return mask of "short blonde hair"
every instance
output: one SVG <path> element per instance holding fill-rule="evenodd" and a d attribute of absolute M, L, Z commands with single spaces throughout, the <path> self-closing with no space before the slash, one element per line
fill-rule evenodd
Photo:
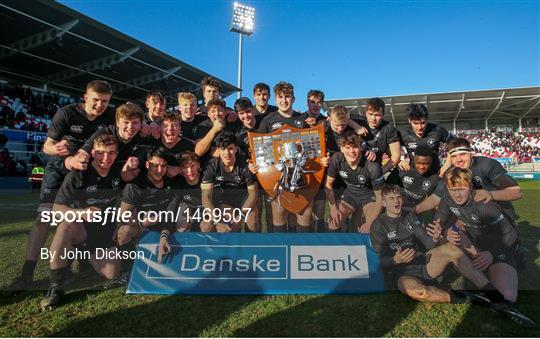
<path fill-rule="evenodd" d="M 444 176 L 445 185 L 449 188 L 468 187 L 472 187 L 472 172 L 468 169 L 464 169 L 456 167 L 452 167 L 447 170 Z"/>
<path fill-rule="evenodd" d="M 191 93 L 187 92 L 179 92 L 178 95 L 178 103 L 179 105 L 186 101 L 195 102 L 197 101 L 197 99 L 195 95 Z"/>
<path fill-rule="evenodd" d="M 333 107 L 330 112 L 330 116 L 337 121 L 341 121 L 350 117 L 349 113 L 346 107 L 341 105 L 340 105 Z"/>

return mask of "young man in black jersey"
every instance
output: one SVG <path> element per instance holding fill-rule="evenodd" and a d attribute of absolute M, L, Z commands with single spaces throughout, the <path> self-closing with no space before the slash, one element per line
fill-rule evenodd
<path fill-rule="evenodd" d="M 209 119 L 198 125 L 195 132 L 195 152 L 200 155 L 202 164 L 205 164 L 211 157 L 216 155 L 215 144 L 215 140 L 218 134 L 223 131 L 229 131 L 236 134 L 241 128 L 241 124 L 238 120 L 234 122 L 228 122 L 226 118 L 226 107 L 225 102 L 221 99 L 211 99 L 207 105 Z"/>
<path fill-rule="evenodd" d="M 184 137 L 194 141 L 196 128 L 199 124 L 208 119 L 208 115 L 197 115 L 197 100 L 194 94 L 186 92 L 178 93 L 178 109 L 180 114 L 181 120 L 181 131 L 182 137 Z"/>
<path fill-rule="evenodd" d="M 270 88 L 267 84 L 263 83 L 257 83 L 253 89 L 253 96 L 255 100 L 255 105 L 254 110 L 256 115 L 260 115 L 264 117 L 270 113 L 277 111 L 279 109 L 275 106 L 269 105 L 270 93 Z"/>
<path fill-rule="evenodd" d="M 234 108 L 238 116 L 239 120 L 242 124 L 241 128 L 236 132 L 237 142 L 238 140 L 238 146 L 247 159 L 250 159 L 249 141 L 248 136 L 248 132 L 256 132 L 258 129 L 263 117 L 262 115 L 257 115 L 255 114 L 253 105 L 250 99 L 246 97 L 241 97 L 235 101 Z"/>
<path fill-rule="evenodd" d="M 475 202 L 477 191 L 473 189 L 473 174 L 471 170 L 452 166 L 445 174 L 443 181 L 447 189 L 440 202 L 435 218 L 445 227 L 452 216 L 462 222 L 448 229 L 446 239 L 450 242 L 463 247 L 473 258 L 472 265 L 477 269 L 487 273 L 491 282 L 504 296 L 505 302 L 491 305 L 494 309 L 504 314 L 512 320 L 521 325 L 528 327 L 535 327 L 534 322 L 516 310 L 511 304 L 517 300 L 518 288 L 518 278 L 517 271 L 523 262 L 523 255 L 522 250 L 515 227 L 504 213 L 499 205 L 493 202 Z M 472 246 L 463 243 L 463 239 L 472 241 Z"/>
<path fill-rule="evenodd" d="M 83 103 L 71 104 L 63 107 L 54 115 L 52 123 L 47 132 L 47 138 L 43 146 L 43 152 L 51 157 L 46 166 L 40 194 L 40 203 L 38 207 L 38 216 L 28 236 L 25 261 L 23 266 L 21 275 L 15 279 L 11 285 L 7 287 L 5 294 L 12 294 L 18 291 L 27 289 L 31 286 L 40 249 L 45 243 L 50 224 L 41 220 L 41 213 L 50 211 L 57 192 L 68 172 L 65 167 L 64 162 L 66 157 L 73 154 L 95 130 L 108 125 L 114 123 L 114 112 L 108 107 L 112 92 L 111 87 L 106 81 L 94 80 L 87 85 Z"/>
<path fill-rule="evenodd" d="M 201 221 L 201 231 L 206 232 L 241 232 L 242 221 L 236 222 L 227 217 L 226 212 L 234 214 L 234 209 L 241 209 L 246 225 L 245 232 L 260 232 L 260 226 L 257 221 L 257 210 L 258 187 L 255 175 L 249 171 L 246 159 L 237 157 L 237 140 L 233 133 L 225 131 L 215 139 L 219 157 L 211 159 L 204 170 L 201 187 L 202 193 L 202 201 L 205 208 L 213 215 L 216 209 L 221 209 L 220 217 L 209 222 Z M 219 199 L 219 206 L 213 203 Z"/>
<path fill-rule="evenodd" d="M 122 192 L 120 208 L 120 213 L 130 212 L 132 221 L 118 224 L 114 237 L 121 250 L 129 249 L 133 247 L 133 241 L 139 238 L 143 231 L 147 230 L 156 231 L 168 230 L 172 233 L 176 228 L 176 211 L 177 203 L 174 189 L 176 180 L 167 177 L 166 174 L 170 156 L 166 150 L 160 148 L 150 150 L 146 158 L 145 167 L 135 179 L 127 184 Z"/>
<path fill-rule="evenodd" d="M 401 158 L 401 147 L 397 130 L 393 125 L 384 119 L 385 108 L 385 104 L 383 100 L 379 98 L 372 98 L 367 101 L 365 111 L 368 133 L 365 138 L 365 142 L 367 146 L 367 150 L 375 153 L 375 161 L 382 165 L 383 154 L 387 154 L 390 158 L 383 168 L 383 173 L 387 173 L 397 166 Z M 370 156 L 368 159 L 372 159 Z"/>
<path fill-rule="evenodd" d="M 403 188 L 404 196 L 403 209 L 408 212 L 412 211 L 420 203 L 434 192 L 440 180 L 437 172 L 433 170 L 433 151 L 426 145 L 420 145 L 416 149 L 413 161 L 414 165 L 410 170 L 404 170 L 400 168 L 396 168 L 387 179 L 387 182 L 398 185 Z"/>
<path fill-rule="evenodd" d="M 282 82 L 277 83 L 274 87 L 274 91 L 276 102 L 278 106 L 278 111 L 269 114 L 264 117 L 260 124 L 257 132 L 262 133 L 268 133 L 276 130 L 286 125 L 297 128 L 307 128 L 310 126 L 306 123 L 307 115 L 299 113 L 293 110 L 293 104 L 295 100 L 293 84 Z M 293 231 L 295 223 L 297 232 L 311 232 L 313 228 L 313 201 L 311 201 L 305 209 L 296 215 L 296 221 L 289 219 L 289 212 L 282 207 L 277 200 L 271 202 L 272 216 L 272 225 L 267 225 L 272 232 L 287 232 L 287 224 L 289 224 L 289 231 Z M 250 164 L 250 169 L 253 174 L 257 173 L 258 169 L 258 165 L 254 164 Z"/>
<path fill-rule="evenodd" d="M 180 168 L 178 162 L 183 152 L 189 151 L 193 152 L 195 149 L 194 141 L 181 136 L 180 118 L 176 112 L 166 112 L 161 119 L 161 135 L 160 139 L 154 140 L 150 145 L 151 148 L 162 148 L 168 151 L 171 157 L 171 162 L 167 166 L 168 171 L 167 175 L 173 177 L 179 174 L 181 169 Z"/>
<path fill-rule="evenodd" d="M 276 84 L 274 88 L 275 99 L 279 109 L 275 112 L 265 115 L 259 127 L 258 133 L 268 133 L 278 129 L 283 126 L 286 125 L 297 128 L 306 128 L 310 126 L 304 121 L 308 118 L 306 113 L 302 114 L 293 110 L 293 105 L 295 101 L 294 90 L 293 85 L 282 81 Z"/>
<path fill-rule="evenodd" d="M 178 202 L 178 206 L 177 210 L 180 214 L 176 226 L 176 232 L 201 232 L 200 221 L 195 218 L 190 219 L 191 216 L 202 215 L 204 207 L 202 203 L 201 182 L 202 178 L 200 164 L 197 155 L 193 152 L 187 151 L 182 153 L 177 161 L 177 164 L 181 170 L 180 175 L 177 179 L 175 186 L 176 201 Z M 172 229 L 163 229 L 160 236 L 159 251 L 159 255 L 162 257 L 170 252 L 171 248 L 169 239 Z"/>
<path fill-rule="evenodd" d="M 209 116 L 208 112 L 210 108 L 209 105 L 212 100 L 217 100 L 221 99 L 221 84 L 219 80 L 213 77 L 204 77 L 201 82 L 201 88 L 204 100 L 204 103 L 198 107 L 197 114 L 200 115 L 207 115 Z M 232 122 L 236 121 L 237 117 L 235 112 L 230 108 L 225 106 L 225 112 L 224 116 L 228 122 Z"/>
<path fill-rule="evenodd" d="M 166 109 L 166 96 L 163 92 L 159 91 L 155 91 L 147 94 L 145 105 L 147 112 L 144 116 L 144 123 L 141 133 L 142 136 L 152 136 L 155 138 L 159 138 L 160 130 L 160 123 Z"/>
<path fill-rule="evenodd" d="M 234 107 L 239 119 L 243 126 L 236 135 L 238 143 L 238 146 L 241 152 L 249 162 L 248 166 L 250 171 L 254 168 L 259 169 L 251 163 L 251 152 L 249 146 L 248 132 L 256 132 L 264 116 L 260 114 L 255 114 L 255 109 L 249 98 L 243 97 L 236 100 Z M 258 185 L 260 193 L 258 197 L 257 208 L 258 215 L 257 216 L 257 221 L 258 225 L 262 225 L 262 221 L 263 209 L 265 214 L 266 224 L 272 226 L 272 219 L 271 204 L 265 191 Z M 257 173 L 256 169 L 253 173 Z"/>
<path fill-rule="evenodd" d="M 134 171 L 138 168 L 140 152 L 145 146 L 152 142 L 153 138 L 141 137 L 141 127 L 143 123 L 143 117 L 144 113 L 141 107 L 132 103 L 126 103 L 121 105 L 117 108 L 115 113 L 116 121 L 116 125 L 110 125 L 97 131 L 89 137 L 75 155 L 69 157 L 65 159 L 66 168 L 73 170 L 82 170 L 86 169 L 87 163 L 94 140 L 102 134 L 111 134 L 117 139 L 118 147 L 116 161 L 120 163 L 129 163 L 130 170 Z"/>
<path fill-rule="evenodd" d="M 114 252 L 114 244 L 112 237 L 116 226 L 111 220 L 107 220 L 106 210 L 116 206 L 118 196 L 121 191 L 123 184 L 121 178 L 122 165 L 115 162 L 117 151 L 117 142 L 115 136 L 108 134 L 103 134 L 95 139 L 91 153 L 93 159 L 87 169 L 80 171 L 71 171 L 66 177 L 56 196 L 53 208 L 53 213 L 61 213 L 69 221 L 68 214 L 81 213 L 80 217 L 71 222 L 65 220 L 59 224 L 50 247 L 50 284 L 47 294 L 40 303 L 42 309 L 51 308 L 57 306 L 60 300 L 62 285 L 70 265 L 65 254 L 82 253 L 96 271 L 103 277 L 110 280 L 116 277 L 120 270 L 120 259 L 103 258 L 105 252 Z"/>
<path fill-rule="evenodd" d="M 440 169 L 443 173 L 451 164 L 447 161 L 442 170 L 439 159 L 439 149 L 441 144 L 447 144 L 453 137 L 445 128 L 439 125 L 427 122 L 429 113 L 426 106 L 422 104 L 410 104 L 407 108 L 409 119 L 409 124 L 405 129 L 400 132 L 401 143 L 405 148 L 409 157 L 410 163 L 404 160 L 399 163 L 399 167 L 405 170 L 410 170 L 415 154 L 417 147 L 422 145 L 431 148 L 433 155 L 433 164 L 434 170 L 438 173 Z"/>
<path fill-rule="evenodd" d="M 326 117 L 321 114 L 321 110 L 324 105 L 324 93 L 319 90 L 310 90 L 307 95 L 307 109 L 306 114 L 308 118 L 313 118 L 310 120 L 314 123 L 311 123 L 312 126 L 317 125 L 325 121 Z"/>
<path fill-rule="evenodd" d="M 375 220 L 370 234 L 372 246 L 379 256 L 381 265 L 402 293 L 416 300 L 424 302 L 468 303 L 473 302 L 503 302 L 504 298 L 502 294 L 496 290 L 486 277 L 474 264 L 456 245 L 449 243 L 440 244 L 442 230 L 439 223 L 433 223 L 425 226 L 414 213 L 405 214 L 402 209 L 403 197 L 400 188 L 396 185 L 386 185 L 382 190 L 382 202 L 386 211 Z M 474 293 L 462 291 L 445 291 L 436 286 L 438 277 L 442 275 L 448 264 L 454 264 L 460 273 L 477 287 L 482 293 Z"/>
<path fill-rule="evenodd" d="M 514 224 L 518 218 L 512 205 L 511 201 L 517 200 L 522 197 L 522 192 L 517 182 L 508 175 L 507 172 L 498 161 L 484 156 L 472 156 L 470 145 L 466 139 L 460 138 L 455 138 L 447 144 L 449 161 L 452 166 L 464 169 L 470 169 L 473 174 L 473 182 L 474 188 L 478 190 L 475 196 L 475 201 L 487 202 L 494 201 L 500 205 L 503 211 Z M 416 208 L 417 213 L 421 213 L 425 211 L 433 209 L 437 207 L 446 188 L 443 182 L 441 181 L 434 192 L 420 204 Z"/>
<path fill-rule="evenodd" d="M 328 232 L 341 232 L 343 221 L 352 215 L 352 230 L 364 233 L 369 233 L 372 223 L 380 213 L 382 207 L 381 202 L 380 190 L 385 182 L 380 164 L 370 161 L 363 157 L 361 151 L 362 137 L 351 131 L 347 131 L 339 140 L 340 151 L 331 156 L 325 183 L 326 196 L 330 206 L 330 216 L 328 222 Z M 338 176 L 343 180 L 345 187 L 342 195 L 337 200 L 334 189 L 334 182 Z M 365 223 L 361 222 L 362 213 L 365 218 Z"/>

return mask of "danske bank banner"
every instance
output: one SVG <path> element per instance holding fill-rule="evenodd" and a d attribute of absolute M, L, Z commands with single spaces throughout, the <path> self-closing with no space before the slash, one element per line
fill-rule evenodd
<path fill-rule="evenodd" d="M 333 294 L 354 294 L 380 292 L 384 291 L 383 279 L 377 255 L 371 247 L 368 235 L 353 233 L 264 234 L 248 233 L 239 234 L 199 233 L 175 233 L 171 239 L 172 253 L 164 257 L 160 264 L 157 259 L 159 233 L 149 232 L 144 235 L 139 243 L 137 250 L 145 254 L 136 258 L 127 292 L 134 294 Z"/>

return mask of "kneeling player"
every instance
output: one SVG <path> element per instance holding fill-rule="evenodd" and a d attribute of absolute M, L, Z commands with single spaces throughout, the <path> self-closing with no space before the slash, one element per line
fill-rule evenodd
<path fill-rule="evenodd" d="M 120 209 L 120 213 L 125 213 L 129 211 L 132 218 L 131 222 L 122 223 L 118 226 L 115 234 L 115 238 L 118 244 L 121 249 L 132 249 L 134 245 L 134 241 L 139 238 L 144 230 L 158 231 L 169 230 L 168 234 L 176 229 L 175 218 L 177 203 L 175 198 L 174 187 L 175 180 L 166 176 L 168 163 L 170 158 L 170 154 L 162 148 L 152 149 L 148 154 L 144 169 L 140 173 L 133 181 L 127 184 L 122 193 Z"/>
<path fill-rule="evenodd" d="M 381 209 L 380 196 L 380 190 L 384 183 L 384 179 L 381 167 L 378 163 L 369 161 L 362 155 L 361 149 L 362 137 L 349 130 L 339 140 L 340 151 L 331 156 L 325 186 L 326 194 L 330 207 L 330 217 L 328 223 L 328 231 L 333 232 L 341 231 L 343 221 L 352 215 L 352 230 L 364 233 L 369 233 L 372 223 L 380 213 Z M 338 201 L 335 197 L 333 185 L 339 174 L 346 187 Z M 365 223 L 361 223 L 362 213 L 365 217 Z"/>
<path fill-rule="evenodd" d="M 256 221 L 257 217 L 256 206 L 258 194 L 256 178 L 249 170 L 245 159 L 237 158 L 237 141 L 235 135 L 230 132 L 226 131 L 218 135 L 215 141 L 219 158 L 214 158 L 209 161 L 204 172 L 201 186 L 202 194 L 202 200 L 206 214 L 208 210 L 212 216 L 216 215 L 215 211 L 219 209 L 222 213 L 216 213 L 219 217 L 210 222 L 202 220 L 201 225 L 202 232 L 239 232 L 241 228 L 241 222 L 236 222 L 229 218 L 237 209 L 241 209 L 246 225 L 246 231 L 257 232 L 261 229 Z M 215 190 L 219 195 L 219 206 L 214 206 Z M 230 210 L 228 217 L 226 209 Z"/>
<path fill-rule="evenodd" d="M 476 202 L 475 197 L 478 191 L 473 190 L 473 173 L 468 169 L 452 167 L 445 173 L 444 182 L 446 188 L 436 213 L 436 217 L 444 226 L 452 215 L 459 220 L 461 225 L 460 229 L 450 228 L 447 233 L 447 239 L 451 242 L 458 245 L 462 242 L 462 234 L 472 241 L 473 248 L 469 250 L 473 257 L 473 266 L 482 271 L 486 270 L 493 285 L 503 294 L 505 299 L 510 302 L 516 302 L 518 291 L 518 281 L 517 268 L 523 260 L 523 254 L 516 230 L 510 219 L 503 211 L 499 204 L 492 202 Z M 495 309 L 503 313 L 514 321 L 524 326 L 535 326 L 531 320 L 515 310 L 511 304 L 507 302 L 493 305 Z"/>
<path fill-rule="evenodd" d="M 50 247 L 52 258 L 50 262 L 50 284 L 47 294 L 43 299 L 40 304 L 43 309 L 50 308 L 57 306 L 60 300 L 61 290 L 68 267 L 68 258 L 76 253 L 85 256 L 80 258 L 89 259 L 91 265 L 100 275 L 109 280 L 115 278 L 120 272 L 120 259 L 101 259 L 105 252 L 114 251 L 114 243 L 112 239 L 115 227 L 111 220 L 101 220 L 93 222 L 92 217 L 98 213 L 116 205 L 117 198 L 121 190 L 121 165 L 115 163 L 117 152 L 117 142 L 115 137 L 109 134 L 105 134 L 96 138 L 91 153 L 93 160 L 85 171 L 72 171 L 66 177 L 56 197 L 53 208 L 53 212 L 61 212 L 67 218 L 68 214 L 81 213 L 82 222 L 77 221 L 71 222 L 63 221 L 58 227 Z M 106 212 L 103 218 L 107 216 Z M 88 215 L 89 211 L 92 215 Z"/>

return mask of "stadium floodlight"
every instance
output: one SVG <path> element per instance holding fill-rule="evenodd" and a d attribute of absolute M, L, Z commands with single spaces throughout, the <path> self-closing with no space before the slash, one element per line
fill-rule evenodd
<path fill-rule="evenodd" d="M 237 87 L 241 90 L 238 93 L 238 99 L 241 95 L 242 77 L 242 47 L 243 35 L 250 36 L 253 32 L 254 28 L 255 8 L 248 6 L 242 4 L 238 2 L 233 2 L 233 16 L 230 31 L 233 32 L 239 33 L 239 42 L 238 65 L 238 78 Z"/>

